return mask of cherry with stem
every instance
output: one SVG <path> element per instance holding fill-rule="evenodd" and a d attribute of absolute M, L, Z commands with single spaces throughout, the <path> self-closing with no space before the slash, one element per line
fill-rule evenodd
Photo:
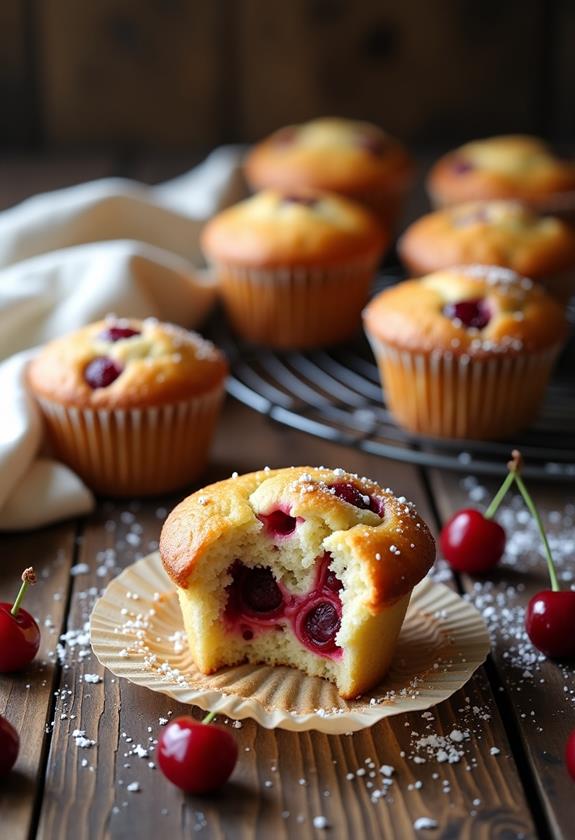
<path fill-rule="evenodd" d="M 22 583 L 14 603 L 0 602 L 0 673 L 7 673 L 22 669 L 34 659 L 39 648 L 41 636 L 39 627 L 34 618 L 21 606 L 28 587 L 36 582 L 35 570 L 31 567 L 24 570 L 22 574 Z"/>
<path fill-rule="evenodd" d="M 503 554 L 506 542 L 506 536 L 503 527 L 493 519 L 499 507 L 515 479 L 515 465 L 520 456 L 515 450 L 508 465 L 508 474 L 484 514 L 473 508 L 461 509 L 452 516 L 440 532 L 440 545 L 445 558 L 454 571 L 476 574 L 485 573 L 497 565 Z"/>
<path fill-rule="evenodd" d="M 189 716 L 182 716 L 174 719 L 166 727 L 159 738 L 158 749 L 158 762 L 161 770 L 168 779 L 187 793 L 200 794 L 210 793 L 221 787 L 231 775 L 237 761 L 238 753 L 237 744 L 229 732 L 216 726 L 209 726 L 217 712 L 211 712 L 200 722 Z"/>
<path fill-rule="evenodd" d="M 536 593 L 530 600 L 527 607 L 525 625 L 527 634 L 533 645 L 548 657 L 558 659 L 569 659 L 575 657 L 575 590 L 561 590 L 553 557 L 540 515 L 520 473 L 520 464 L 515 473 L 515 481 L 525 503 L 536 523 L 542 540 L 551 584 L 551 588 Z"/>

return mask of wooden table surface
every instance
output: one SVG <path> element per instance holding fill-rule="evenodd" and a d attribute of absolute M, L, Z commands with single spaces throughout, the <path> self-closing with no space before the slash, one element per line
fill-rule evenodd
<path fill-rule="evenodd" d="M 39 574 L 39 584 L 30 591 L 27 606 L 40 622 L 44 638 L 38 659 L 23 673 L 0 677 L 0 710 L 21 732 L 21 751 L 15 770 L 0 786 L 0 837 L 13 839 L 106 838 L 250 838 L 375 837 L 485 838 L 574 837 L 575 787 L 562 764 L 566 735 L 575 727 L 575 677 L 573 667 L 554 664 L 536 655 L 522 631 L 523 610 L 531 594 L 548 584 L 540 546 L 516 496 L 501 513 L 514 536 L 502 568 L 487 578 L 453 577 L 440 560 L 434 574 L 475 603 L 483 612 L 494 639 L 491 657 L 462 690 L 429 712 L 395 716 L 354 735 L 338 736 L 265 730 L 249 719 L 231 730 L 239 745 L 239 763 L 229 784 L 217 795 L 203 798 L 185 797 L 165 780 L 154 764 L 154 755 L 138 757 L 137 745 L 151 748 L 161 729 L 160 720 L 191 711 L 166 697 L 112 677 L 90 652 L 84 632 L 95 598 L 120 570 L 157 547 L 163 517 L 179 497 L 149 501 L 101 502 L 93 516 L 29 532 L 1 536 L 0 600 L 12 600 L 22 568 L 33 563 Z M 274 424 L 228 397 L 206 482 L 268 465 L 325 464 L 366 474 L 413 500 L 435 533 L 452 511 L 466 503 L 485 504 L 494 484 L 460 474 L 434 471 L 366 455 Z M 90 159 L 0 160 L 0 206 L 5 206 L 35 192 L 121 171 L 112 158 L 97 155 Z M 575 555 L 573 487 L 541 483 L 532 489 L 559 552 L 563 580 L 574 580 Z M 128 174 L 154 181 L 183 169 L 185 161 L 148 159 L 130 164 Z M 71 732 L 82 729 L 95 746 L 78 747 Z M 448 742 L 456 746 L 457 761 L 444 761 L 442 749 Z M 393 766 L 392 784 L 383 784 L 382 765 Z M 433 828 L 419 828 L 421 817 L 436 821 Z M 102 682 L 85 682 L 85 675 L 98 674 Z M 325 817 L 328 828 L 318 828 L 316 817 Z M 137 781 L 139 791 L 128 790 Z"/>

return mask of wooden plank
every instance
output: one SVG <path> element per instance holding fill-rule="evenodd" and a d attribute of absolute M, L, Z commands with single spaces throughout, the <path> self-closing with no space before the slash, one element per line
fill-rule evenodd
<path fill-rule="evenodd" d="M 69 572 L 73 556 L 75 527 L 73 523 L 53 526 L 34 533 L 2 535 L 2 559 L 0 565 L 0 601 L 13 602 L 18 590 L 21 571 L 32 564 L 38 575 L 38 584 L 29 590 L 24 606 L 32 613 L 40 625 L 42 636 L 41 648 L 34 662 L 26 669 L 13 675 L 0 674 L 0 713 L 9 719 L 20 734 L 20 752 L 14 771 L 0 784 L 0 807 L 2 836 L 18 840 L 27 840 L 33 822 L 36 799 L 41 795 L 44 772 L 45 751 L 51 731 L 51 704 L 59 669 L 55 652 L 58 639 L 64 625 L 70 577 Z"/>
<path fill-rule="evenodd" d="M 24 0 L 3 0 L 0 4 L 0 101 L 2 105 L 0 112 L 0 145 L 7 146 L 31 143 L 38 140 L 38 117 L 33 74 L 33 60 L 30 35 L 29 4 Z"/>
<path fill-rule="evenodd" d="M 573 107 L 573 91 L 575 87 L 575 52 L 573 48 L 575 41 L 575 7 L 570 0 L 557 0 L 553 4 L 549 4 L 550 26 L 552 34 L 553 49 L 549 49 L 547 55 L 549 72 L 546 93 L 552 107 L 550 124 L 549 128 L 558 139 L 572 142 L 575 132 L 575 115 Z"/>
<path fill-rule="evenodd" d="M 382 5 L 379 0 L 320 2 L 301 0 L 276 5 L 265 0 L 246 0 L 238 24 L 239 84 L 237 92 L 243 139 L 255 141 L 277 127 L 328 113 L 371 120 L 408 141 L 447 142 L 452 145 L 461 140 L 507 131 L 536 131 L 540 101 L 539 80 L 542 59 L 541 40 L 542 2 L 526 0 L 519 16 L 515 4 L 501 4 L 480 10 L 453 0 L 443 3 L 439 15 L 436 6 L 415 1 Z"/>
<path fill-rule="evenodd" d="M 154 756 L 140 758 L 129 753 L 139 744 L 145 747 L 160 732 L 159 718 L 189 712 L 189 708 L 115 678 L 98 666 L 93 657 L 80 658 L 72 650 L 60 688 L 71 688 L 77 719 L 60 721 L 56 715 L 38 835 L 43 840 L 72 835 L 77 838 L 152 836 L 190 837 L 190 832 L 205 829 L 209 836 L 243 838 L 316 837 L 313 817 L 325 816 L 335 837 L 415 836 L 413 822 L 422 816 L 437 819 L 441 836 L 480 836 L 486 824 L 504 837 L 508 831 L 533 837 L 534 829 L 509 745 L 484 674 L 480 673 L 461 692 L 426 716 L 415 714 L 398 717 L 352 736 L 330 737 L 313 732 L 301 734 L 265 730 L 249 720 L 233 731 L 240 745 L 240 762 L 231 784 L 218 797 L 186 799 L 147 764 Z M 219 431 L 208 481 L 259 467 L 321 462 L 369 474 L 415 500 L 424 516 L 430 517 L 424 486 L 414 468 L 368 457 L 271 424 L 239 404 L 229 401 Z M 82 629 L 95 594 L 118 569 L 156 546 L 164 512 L 175 500 L 164 502 L 103 505 L 87 526 L 79 560 L 87 564 L 89 572 L 75 578 L 68 628 Z M 446 738 L 454 729 L 465 732 L 462 758 L 456 765 L 438 761 L 436 738 Z M 70 733 L 77 727 L 97 744 L 84 750 L 75 746 Z M 383 763 L 396 769 L 386 796 L 373 792 L 382 790 L 384 777 L 378 770 Z M 87 684 L 83 678 L 87 672 L 103 676 L 102 684 Z M 141 792 L 128 792 L 128 785 L 137 781 Z M 421 740 L 434 735 L 431 751 Z M 490 753 L 492 745 L 502 750 L 498 756 Z M 425 763 L 413 762 L 417 754 Z"/>
<path fill-rule="evenodd" d="M 487 616 L 494 641 L 492 657 L 501 685 L 502 699 L 511 714 L 554 835 L 569 838 L 573 831 L 573 784 L 564 767 L 564 749 L 568 733 L 575 728 L 575 670 L 572 665 L 558 664 L 544 658 L 531 645 L 524 631 L 524 608 L 533 594 L 550 586 L 545 561 L 539 551 L 540 541 L 519 497 L 511 495 L 499 516 L 500 521 L 514 523 L 507 529 L 509 550 L 498 570 L 482 579 L 461 575 L 461 582 L 471 601 L 475 601 Z M 574 508 L 572 488 L 563 485 L 542 484 L 530 486 L 551 539 L 559 543 L 557 553 L 562 559 L 563 586 L 573 585 L 573 535 Z M 432 483 L 441 516 L 445 520 L 456 510 L 470 505 L 484 509 L 497 487 L 497 482 L 476 483 L 449 473 L 432 472 Z"/>
<path fill-rule="evenodd" d="M 220 50 L 221 9 L 219 3 L 184 3 L 180 2 L 135 4 L 129 0 L 101 0 L 97 3 L 78 3 L 74 0 L 47 0 L 36 5 L 40 50 L 40 74 L 46 137 L 53 142 L 110 142 L 126 146 L 187 145 L 200 148 L 221 141 L 221 127 L 226 109 L 219 93 L 225 73 L 225 51 Z"/>

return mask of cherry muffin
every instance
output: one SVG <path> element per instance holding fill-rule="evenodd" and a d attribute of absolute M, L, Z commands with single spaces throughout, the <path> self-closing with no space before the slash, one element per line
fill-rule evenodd
<path fill-rule="evenodd" d="M 161 532 L 160 551 L 165 569 L 176 585 L 192 657 L 202 674 L 244 662 L 291 666 L 334 682 L 342 698 L 354 698 L 378 684 L 389 667 L 413 587 L 425 576 L 435 559 L 434 539 L 411 505 L 374 482 L 343 471 L 302 467 L 276 470 L 267 469 L 216 483 L 188 497 L 171 512 Z"/>
<path fill-rule="evenodd" d="M 47 344 L 31 362 L 27 372 L 28 384 L 42 411 L 49 440 L 56 456 L 71 467 L 94 491 L 116 496 L 159 494 L 177 489 L 196 479 L 206 464 L 209 447 L 224 393 L 227 363 L 221 352 L 197 334 L 151 318 L 144 321 L 110 317 Z"/>
<path fill-rule="evenodd" d="M 575 163 L 557 157 L 541 139 L 520 135 L 508 135 L 471 142 L 445 155 L 432 167 L 427 180 L 428 191 L 433 204 L 438 207 L 456 204 L 468 201 L 503 198 L 520 200 L 543 212 L 572 216 L 575 206 Z"/>
<path fill-rule="evenodd" d="M 375 218 L 360 206 L 334 194 L 292 195 L 270 190 L 262 192 L 223 211 L 208 223 L 202 234 L 202 246 L 208 260 L 215 266 L 221 294 L 230 319 L 237 332 L 249 341 L 280 348 L 300 348 L 321 346 L 347 339 L 358 327 L 374 273 L 389 238 Z"/>
<path fill-rule="evenodd" d="M 246 159 L 245 168 L 247 179 L 254 190 L 272 188 L 284 191 L 296 192 L 308 190 L 333 191 L 364 204 L 382 220 L 386 228 L 394 226 L 406 191 L 411 183 L 414 168 L 410 156 L 399 142 L 375 126 L 368 123 L 335 118 L 320 118 L 301 125 L 295 125 L 282 128 L 255 146 Z"/>
<path fill-rule="evenodd" d="M 425 215 L 407 229 L 398 243 L 399 254 L 408 271 L 418 276 L 448 267 L 467 264 L 481 264 L 502 266 L 542 283 L 553 296 L 565 303 L 575 291 L 575 231 L 559 218 L 540 215 L 522 203 L 514 201 L 495 200 L 461 204 Z"/>
<path fill-rule="evenodd" d="M 564 309 L 539 285 L 507 269 L 477 265 L 448 269 L 430 274 L 418 280 L 409 280 L 383 291 L 371 301 L 364 313 L 364 326 L 378 363 L 387 404 L 398 423 L 411 431 L 427 435 L 460 438 L 495 439 L 513 435 L 532 421 L 542 400 L 553 365 L 568 332 Z"/>

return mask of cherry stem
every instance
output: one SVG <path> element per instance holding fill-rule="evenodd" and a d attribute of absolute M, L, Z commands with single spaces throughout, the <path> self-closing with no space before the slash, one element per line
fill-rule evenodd
<path fill-rule="evenodd" d="M 209 712 L 201 722 L 203 723 L 201 724 L 209 724 L 215 718 L 217 713 L 214 711 L 210 712 Z"/>
<path fill-rule="evenodd" d="M 551 584 L 552 591 L 560 591 L 560 586 L 558 581 L 556 569 L 545 531 L 538 511 L 520 474 L 517 470 L 516 472 L 512 473 L 525 503 L 536 522 L 543 542 Z"/>
<path fill-rule="evenodd" d="M 508 474 L 502 484 L 486 511 L 484 515 L 485 519 L 490 519 L 494 516 L 515 478 L 516 474 L 518 474 L 522 466 L 523 462 L 522 456 L 519 450 L 515 449 L 512 452 L 510 461 L 507 464 Z"/>
<path fill-rule="evenodd" d="M 515 472 L 510 471 L 503 482 L 484 514 L 485 519 L 491 519 L 495 514 L 502 502 L 510 487 L 515 479 Z"/>
<path fill-rule="evenodd" d="M 19 591 L 11 610 L 11 614 L 16 617 L 18 613 L 27 590 L 29 586 L 36 583 L 36 575 L 33 568 L 29 566 L 22 574 L 22 583 Z"/>

